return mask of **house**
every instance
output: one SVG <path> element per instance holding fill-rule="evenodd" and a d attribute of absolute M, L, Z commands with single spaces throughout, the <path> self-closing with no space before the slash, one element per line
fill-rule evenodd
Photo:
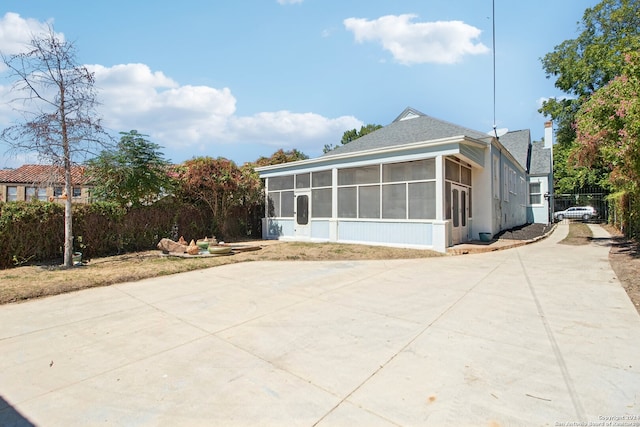
<path fill-rule="evenodd" d="M 552 122 L 545 122 L 544 141 L 532 143 L 531 161 L 529 169 L 529 203 L 528 222 L 533 223 L 548 223 L 553 222 L 553 208 L 554 204 L 553 179 L 553 135 Z"/>
<path fill-rule="evenodd" d="M 49 165 L 38 165 L 30 164 L 14 169 L 0 170 L 0 201 L 27 201 L 34 200 L 63 202 L 66 198 L 64 191 L 64 172 L 62 168 Z M 72 169 L 72 202 L 77 203 L 88 203 L 90 199 L 90 192 L 92 187 L 88 184 L 88 177 L 84 175 L 85 167 L 75 166 Z"/>
<path fill-rule="evenodd" d="M 530 137 L 528 131 L 509 133 L 499 137 L 460 126 L 428 116 L 412 108 L 406 108 L 391 124 L 317 158 L 257 168 L 261 178 L 265 178 L 266 216 L 263 220 L 263 238 L 356 243 L 427 249 L 445 252 L 447 247 L 480 238 L 480 233 L 496 234 L 500 231 L 527 223 L 529 192 Z"/>

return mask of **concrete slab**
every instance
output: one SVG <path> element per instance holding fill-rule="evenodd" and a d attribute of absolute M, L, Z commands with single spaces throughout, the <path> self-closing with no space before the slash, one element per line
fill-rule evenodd
<path fill-rule="evenodd" d="M 640 360 L 637 349 L 640 338 L 640 318 L 608 264 L 608 233 L 593 225 L 595 240 L 587 246 L 566 246 L 559 243 L 569 228 L 561 223 L 550 237 L 529 245 L 494 252 L 415 260 L 344 262 L 256 262 L 230 265 L 0 307 L 0 426 L 186 425 L 265 426 L 324 426 L 473 425 L 551 426 L 605 422 L 608 416 L 640 424 Z"/>

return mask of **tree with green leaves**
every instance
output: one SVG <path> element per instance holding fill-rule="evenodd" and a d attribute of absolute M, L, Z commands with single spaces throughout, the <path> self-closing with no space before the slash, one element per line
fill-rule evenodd
<path fill-rule="evenodd" d="M 628 236 L 636 237 L 640 236 L 640 54 L 636 52 L 626 55 L 628 65 L 621 76 L 615 78 L 608 84 L 594 93 L 581 107 L 576 116 L 576 146 L 572 152 L 574 162 L 588 169 L 601 169 L 609 172 L 602 184 L 612 192 L 608 199 L 613 203 L 616 214 L 611 220 Z"/>
<path fill-rule="evenodd" d="M 270 157 L 266 157 L 262 156 L 255 161 L 254 165 L 258 167 L 264 166 L 280 164 L 294 161 L 305 160 L 309 158 L 306 154 L 296 149 L 286 151 L 282 149 L 280 149 L 275 152 Z"/>
<path fill-rule="evenodd" d="M 170 162 L 163 157 L 160 146 L 146 139 L 148 135 L 141 134 L 134 130 L 127 132 L 120 132 L 121 138 L 115 150 L 106 150 L 87 162 L 88 167 L 87 171 L 93 185 L 92 196 L 98 200 L 114 202 L 124 207 L 136 207 L 150 204 L 171 191 L 174 183 L 170 175 Z"/>
<path fill-rule="evenodd" d="M 232 236 L 238 233 L 234 225 L 240 216 L 262 200 L 262 186 L 258 176 L 250 165 L 240 168 L 232 161 L 221 157 L 216 159 L 209 157 L 197 157 L 183 163 L 178 169 L 178 189 L 175 193 L 187 201 L 195 203 L 203 202 L 211 211 L 214 221 L 212 232 L 228 236 Z"/>
<path fill-rule="evenodd" d="M 556 137 L 557 145 L 554 149 L 554 175 L 565 191 L 568 187 L 578 188 L 584 185 L 599 185 L 607 170 L 587 170 L 583 166 L 567 163 L 574 146 L 576 135 L 574 125 L 576 115 L 581 106 L 596 91 L 621 74 L 625 64 L 625 54 L 640 49 L 640 3 L 636 0 L 603 0 L 594 7 L 586 9 L 579 27 L 580 33 L 577 38 L 564 41 L 542 59 L 543 68 L 549 78 L 556 78 L 555 86 L 568 94 L 563 98 L 552 98 L 544 102 L 540 112 L 549 117 L 555 122 L 557 128 Z"/>
<path fill-rule="evenodd" d="M 626 54 L 627 65 L 622 75 L 615 78 L 607 85 L 597 90 L 581 107 L 576 116 L 576 146 L 572 154 L 576 163 L 588 168 L 606 169 L 608 173 L 605 185 L 614 191 L 624 191 L 639 195 L 640 185 L 640 53 Z"/>
<path fill-rule="evenodd" d="M 345 131 L 340 142 L 341 146 L 350 143 L 350 142 L 383 127 L 382 125 L 370 124 L 365 125 L 367 126 L 361 126 L 360 130 L 354 129 L 349 130 Z M 338 145 L 334 145 L 326 144 L 323 149 L 323 153 L 327 153 L 340 146 Z"/>
<path fill-rule="evenodd" d="M 65 203 L 64 230 L 64 266 L 71 267 L 73 263 L 72 195 L 72 166 L 88 156 L 93 155 L 98 147 L 107 145 L 108 139 L 96 110 L 97 102 L 94 74 L 77 62 L 74 44 L 65 41 L 55 33 L 53 27 L 49 27 L 47 32 L 33 37 L 25 51 L 8 56 L 2 55 L 2 59 L 15 81 L 11 89 L 16 96 L 12 102 L 23 117 L 22 121 L 4 129 L 0 137 L 16 152 L 36 153 L 41 160 L 62 170 L 64 175 L 64 191 L 68 196 Z"/>

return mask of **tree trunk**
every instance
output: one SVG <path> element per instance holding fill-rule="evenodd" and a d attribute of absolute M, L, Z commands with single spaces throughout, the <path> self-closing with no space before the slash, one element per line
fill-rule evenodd
<path fill-rule="evenodd" d="M 73 194 L 71 178 L 71 164 L 66 162 L 65 163 L 65 192 L 67 196 L 65 202 L 65 212 L 64 219 L 65 223 L 64 250 L 64 267 L 73 267 L 73 244 L 72 221 L 72 200 Z"/>

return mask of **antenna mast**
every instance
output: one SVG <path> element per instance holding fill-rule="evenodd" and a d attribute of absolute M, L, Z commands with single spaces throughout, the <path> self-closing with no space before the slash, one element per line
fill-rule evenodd
<path fill-rule="evenodd" d="M 493 67 L 493 128 L 496 138 L 498 138 L 496 119 L 496 50 L 495 27 L 495 0 L 492 0 L 492 45 Z"/>

